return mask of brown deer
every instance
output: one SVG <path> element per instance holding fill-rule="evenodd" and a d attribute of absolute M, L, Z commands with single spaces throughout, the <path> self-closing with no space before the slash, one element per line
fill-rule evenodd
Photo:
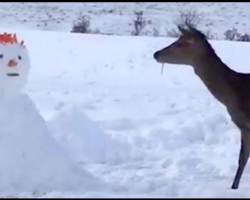
<path fill-rule="evenodd" d="M 174 64 L 189 65 L 193 67 L 195 73 L 201 80 L 214 97 L 225 106 L 233 122 L 239 128 L 241 135 L 241 147 L 239 155 L 238 167 L 231 189 L 238 189 L 244 169 L 248 161 L 250 150 L 250 74 L 239 73 L 231 69 L 218 57 L 204 34 L 195 28 L 189 25 L 185 26 L 178 26 L 181 35 L 178 40 L 165 48 L 155 53 L 154 57 L 156 61 L 163 64 L 165 63 Z"/>

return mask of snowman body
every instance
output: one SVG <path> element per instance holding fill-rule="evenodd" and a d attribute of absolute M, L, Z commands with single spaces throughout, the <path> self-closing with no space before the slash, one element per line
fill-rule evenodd
<path fill-rule="evenodd" d="M 26 84 L 30 67 L 28 51 L 24 45 L 17 42 L 16 35 L 0 35 L 0 192 L 36 192 L 59 191 L 85 191 L 96 190 L 103 187 L 102 183 L 85 170 L 71 160 L 66 151 L 59 146 L 53 138 L 47 128 L 44 120 L 40 115 L 31 99 L 26 94 L 22 93 L 22 89 Z"/>

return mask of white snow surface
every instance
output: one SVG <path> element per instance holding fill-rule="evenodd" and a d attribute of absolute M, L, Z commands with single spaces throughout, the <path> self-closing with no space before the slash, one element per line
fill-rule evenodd
<path fill-rule="evenodd" d="M 0 197 L 35 197 L 40 198 L 111 197 L 143 198 L 190 197 L 250 197 L 250 164 L 245 170 L 239 190 L 230 189 L 237 167 L 240 143 L 240 133 L 231 121 L 224 107 L 215 100 L 189 66 L 165 65 L 164 75 L 161 75 L 161 67 L 153 58 L 153 53 L 171 43 L 174 39 L 167 38 L 91 35 L 72 34 L 59 31 L 26 30 L 18 26 L 0 27 L 1 32 L 9 31 L 16 32 L 18 36 L 24 40 L 30 54 L 31 64 L 30 75 L 23 93 L 15 101 L 1 104 L 0 122 L 5 125 L 0 127 L 0 162 L 1 175 L 0 190 Z M 250 44 L 241 42 L 211 41 L 213 47 L 224 62 L 235 71 L 250 72 L 249 59 Z M 5 6 L 14 5 L 6 2 Z M 12 186 L 19 189 L 12 191 Z"/>

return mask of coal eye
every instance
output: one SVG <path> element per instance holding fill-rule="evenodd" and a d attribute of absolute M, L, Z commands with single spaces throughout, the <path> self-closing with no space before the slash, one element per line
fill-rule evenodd
<path fill-rule="evenodd" d="M 18 56 L 18 59 L 21 60 L 23 58 L 20 56 Z"/>
<path fill-rule="evenodd" d="M 3 58 L 3 54 L 0 54 L 0 59 Z"/>

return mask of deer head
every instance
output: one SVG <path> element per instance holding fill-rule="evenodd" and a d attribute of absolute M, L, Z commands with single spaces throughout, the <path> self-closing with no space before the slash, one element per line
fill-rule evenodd
<path fill-rule="evenodd" d="M 178 28 L 181 33 L 181 35 L 178 40 L 171 44 L 165 48 L 155 53 L 154 56 L 157 62 L 162 63 L 176 64 L 193 65 L 197 59 L 201 58 L 201 57 L 207 53 L 208 49 L 208 45 L 209 45 L 204 34 L 189 25 L 185 25 L 189 28 L 184 29 L 186 28 L 179 26 L 178 27 Z"/>

